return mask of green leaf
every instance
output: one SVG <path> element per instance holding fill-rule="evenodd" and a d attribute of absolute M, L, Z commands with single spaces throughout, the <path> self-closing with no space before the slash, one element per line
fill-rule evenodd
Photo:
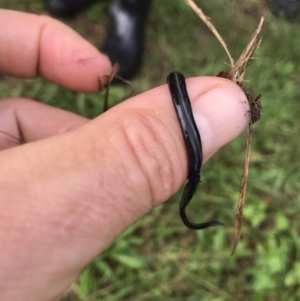
<path fill-rule="evenodd" d="M 145 260 L 141 257 L 137 256 L 133 256 L 121 254 L 114 254 L 112 257 L 121 264 L 129 268 L 134 269 L 141 269 L 145 267 Z"/>
<path fill-rule="evenodd" d="M 300 263 L 298 262 L 296 262 L 293 267 L 293 268 L 286 276 L 284 282 L 284 284 L 288 287 L 295 285 L 297 285 L 299 288 L 300 282 Z"/>

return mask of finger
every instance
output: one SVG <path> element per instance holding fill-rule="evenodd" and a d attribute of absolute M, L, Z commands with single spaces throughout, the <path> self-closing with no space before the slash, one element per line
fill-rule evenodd
<path fill-rule="evenodd" d="M 6 246 L 0 253 L 3 262 L 0 272 L 0 292 L 6 291 L 7 300 L 45 300 L 45 296 L 50 299 L 63 292 L 84 266 L 111 243 L 121 232 L 154 207 L 166 200 L 180 188 L 187 176 L 188 158 L 178 120 L 176 116 L 168 89 L 165 85 L 133 98 L 117 106 L 83 126 L 70 132 L 1 152 L 0 157 L 1 170 L 5 177 L 0 177 L 0 245 Z M 241 133 L 249 122 L 249 107 L 244 93 L 239 87 L 226 79 L 218 78 L 194 78 L 187 81 L 187 89 L 191 99 L 196 122 L 202 138 L 204 154 L 206 159 L 214 152 Z"/>
<path fill-rule="evenodd" d="M 48 17 L 7 10 L 0 9 L 0 73 L 13 76 L 25 78 L 33 78 L 40 75 L 48 80 L 72 90 L 84 92 L 94 92 L 99 90 L 99 77 L 103 87 L 106 80 L 105 74 L 109 74 L 111 70 L 111 64 L 108 58 L 102 54 L 93 46 L 81 37 L 73 30 L 62 23 Z"/>
<path fill-rule="evenodd" d="M 22 143 L 32 142 L 69 131 L 79 127 L 88 122 L 89 120 L 76 114 L 27 99 L 19 98 L 13 99 L 5 99 L 0 101 L 0 150 L 12 147 Z"/>

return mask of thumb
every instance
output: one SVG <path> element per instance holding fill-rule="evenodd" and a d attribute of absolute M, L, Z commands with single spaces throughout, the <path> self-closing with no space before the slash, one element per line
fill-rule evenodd
<path fill-rule="evenodd" d="M 23 296 L 30 295 L 32 300 L 44 300 L 46 291 L 53 297 L 62 292 L 71 283 L 82 268 L 93 258 L 107 247 L 127 227 L 154 207 L 166 200 L 179 189 L 187 177 L 188 158 L 182 134 L 167 85 L 164 85 L 133 98 L 117 106 L 83 126 L 67 133 L 4 151 L 0 155 L 0 164 L 4 177 L 0 177 L 0 232 L 0 245 L 6 246 L 1 255 L 4 263 L 0 273 L 0 283 L 5 283 L 7 290 L 10 271 L 12 292 L 17 293 L 14 289 L 17 281 Z M 237 85 L 223 78 L 203 77 L 187 79 L 187 88 L 192 104 L 194 117 L 202 139 L 204 158 L 206 160 L 221 147 L 240 134 L 249 122 L 247 101 L 243 92 Z M 17 250 L 22 251 L 22 256 L 10 256 Z M 23 273 L 30 273 L 30 278 L 24 277 Z M 33 293 L 40 294 L 36 299 L 32 297 Z M 52 284 L 51 288 L 47 287 L 50 280 Z M 19 300 L 15 294 L 13 300 Z M 32 281 L 30 286 L 26 281 Z"/>

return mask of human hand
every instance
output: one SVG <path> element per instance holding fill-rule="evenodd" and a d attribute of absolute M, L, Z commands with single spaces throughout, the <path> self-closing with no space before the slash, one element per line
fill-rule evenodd
<path fill-rule="evenodd" d="M 111 244 L 113 240 L 129 226 L 152 209 L 167 200 L 186 181 L 188 160 L 180 128 L 167 86 L 163 85 L 126 101 L 91 121 L 80 116 L 25 99 L 8 99 L 0 101 L 0 129 L 15 136 L 21 136 L 27 143 L 11 149 L 6 140 L 0 140 L 0 147 L 8 148 L 0 153 L 0 299 L 17 301 L 58 300 L 65 290 L 76 278 L 85 265 Z M 99 75 L 109 73 L 111 66 L 107 59 L 74 32 L 59 22 L 49 18 L 8 11 L 0 10 L 0 73 L 29 78 L 40 75 L 49 80 L 73 90 L 88 92 L 97 92 Z M 201 77 L 187 79 L 187 87 L 193 108 L 195 120 L 200 131 L 203 147 L 205 161 L 221 147 L 240 134 L 248 124 L 248 105 L 245 95 L 239 87 L 226 79 L 211 77 Z"/>

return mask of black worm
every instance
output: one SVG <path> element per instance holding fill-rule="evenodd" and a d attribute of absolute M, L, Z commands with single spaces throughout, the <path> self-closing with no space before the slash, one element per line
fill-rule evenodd
<path fill-rule="evenodd" d="M 201 139 L 193 115 L 190 100 L 187 91 L 185 82 L 185 78 L 180 72 L 172 72 L 167 76 L 167 81 L 175 109 L 182 131 L 188 154 L 188 176 L 183 195 L 180 202 L 179 209 L 180 215 L 184 224 L 190 229 L 197 230 L 206 228 L 212 226 L 218 226 L 223 224 L 214 221 L 201 223 L 193 223 L 189 221 L 185 211 L 195 192 L 200 181 L 200 173 L 203 159 Z"/>

